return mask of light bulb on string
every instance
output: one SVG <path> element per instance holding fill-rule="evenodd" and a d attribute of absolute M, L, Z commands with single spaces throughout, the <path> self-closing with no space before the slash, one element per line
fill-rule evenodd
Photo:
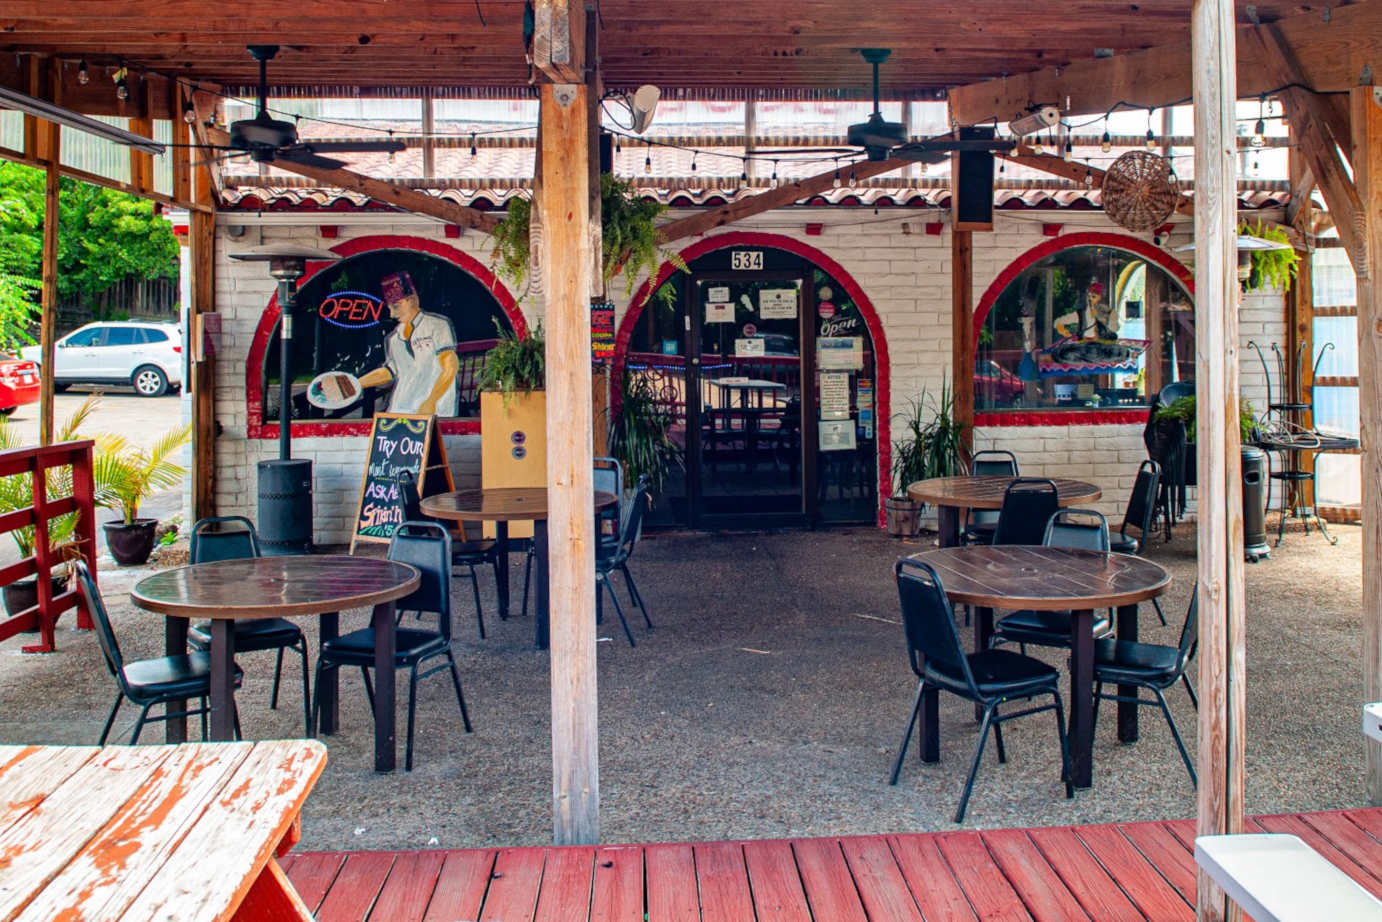
<path fill-rule="evenodd" d="M 182 117 L 184 122 L 190 125 L 196 123 L 196 115 L 194 105 L 190 99 L 183 102 Z"/>
<path fill-rule="evenodd" d="M 1071 140 L 1067 138 L 1064 148 L 1063 156 L 1064 162 L 1071 162 L 1073 158 L 1073 148 Z"/>
<path fill-rule="evenodd" d="M 651 153 L 651 143 L 647 141 L 646 145 L 644 169 L 644 174 L 652 174 Z"/>
<path fill-rule="evenodd" d="M 1102 152 L 1107 153 L 1111 151 L 1112 141 L 1108 128 L 1107 119 L 1105 119 L 1104 130 L 1100 142 L 1100 148 Z"/>
<path fill-rule="evenodd" d="M 1086 157 L 1085 159 L 1086 165 L 1086 171 L 1084 179 L 1084 184 L 1087 189 L 1093 187 L 1092 167 L 1090 165 L 1090 158 Z"/>
<path fill-rule="evenodd" d="M 1250 143 L 1253 148 L 1258 148 L 1262 147 L 1265 141 L 1265 124 L 1264 120 L 1265 100 L 1265 93 L 1259 99 L 1259 117 L 1255 124 L 1254 132 L 1250 139 Z"/>
<path fill-rule="evenodd" d="M 79 64 L 77 72 L 77 80 L 79 84 L 84 86 L 89 83 L 90 77 L 86 62 L 83 58 Z"/>
<path fill-rule="evenodd" d="M 741 166 L 741 183 L 747 184 L 748 180 L 747 172 L 746 168 L 746 164 Z"/>
<path fill-rule="evenodd" d="M 116 98 L 122 102 L 127 100 L 129 96 L 129 91 L 128 84 L 125 77 L 121 76 L 116 80 L 115 89 Z"/>
<path fill-rule="evenodd" d="M 838 158 L 835 162 L 834 177 L 833 175 L 832 185 L 835 189 L 841 187 L 842 183 L 839 166 Z"/>
<path fill-rule="evenodd" d="M 388 160 L 391 164 L 396 162 L 396 151 L 390 150 L 388 154 Z M 393 131 L 388 129 L 387 133 L 389 140 L 393 140 Z"/>
<path fill-rule="evenodd" d="M 621 140 L 616 137 L 615 146 L 615 151 L 616 155 L 622 154 L 622 144 Z"/>
<path fill-rule="evenodd" d="M 777 188 L 779 183 L 778 176 L 778 160 L 773 160 L 773 172 L 770 181 L 770 188 Z"/>
<path fill-rule="evenodd" d="M 697 170 L 697 160 L 698 152 L 693 152 L 693 155 L 690 167 L 691 172 L 695 173 Z"/>
<path fill-rule="evenodd" d="M 478 155 L 476 134 L 472 132 L 470 143 L 470 155 L 473 159 Z"/>
<path fill-rule="evenodd" d="M 1152 126 L 1152 121 L 1155 109 L 1148 108 L 1148 118 L 1145 145 L 1145 149 L 1150 152 L 1154 150 L 1156 146 L 1155 135 Z"/>

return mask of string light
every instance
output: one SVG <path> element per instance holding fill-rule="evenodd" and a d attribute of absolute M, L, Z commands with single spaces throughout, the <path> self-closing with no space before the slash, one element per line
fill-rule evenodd
<path fill-rule="evenodd" d="M 472 131 L 470 142 L 470 156 L 474 159 L 478 154 L 476 138 L 476 134 Z"/>
<path fill-rule="evenodd" d="M 195 108 L 191 100 L 189 99 L 184 101 L 182 111 L 182 117 L 185 123 L 190 125 L 195 124 L 196 118 Z"/>
<path fill-rule="evenodd" d="M 615 147 L 615 151 L 616 155 L 622 154 L 622 143 L 620 139 L 616 137 Z"/>
<path fill-rule="evenodd" d="M 1086 170 L 1084 182 L 1086 188 L 1092 188 L 1093 182 L 1092 169 L 1090 165 L 1090 158 L 1086 157 L 1085 159 L 1086 165 Z"/>
<path fill-rule="evenodd" d="M 84 86 L 89 83 L 90 78 L 86 62 L 83 58 L 79 64 L 77 75 L 77 80 L 79 84 Z"/>
<path fill-rule="evenodd" d="M 1071 162 L 1073 158 L 1073 148 L 1071 140 L 1067 138 L 1064 148 L 1063 158 L 1065 162 Z"/>
<path fill-rule="evenodd" d="M 647 174 L 652 174 L 651 153 L 651 142 L 645 142 L 646 150 L 645 154 L 644 173 Z"/>
<path fill-rule="evenodd" d="M 1100 143 L 1101 152 L 1107 153 L 1111 151 L 1112 141 L 1108 128 L 1107 116 L 1105 117 L 1104 124 L 1104 129 Z"/>
<path fill-rule="evenodd" d="M 396 151 L 390 150 L 388 154 L 388 161 L 392 163 L 396 162 Z M 392 140 L 393 138 L 393 130 L 388 130 L 387 134 L 389 139 Z"/>
<path fill-rule="evenodd" d="M 694 173 L 697 169 L 696 160 L 698 155 L 698 151 L 693 151 L 693 157 L 690 166 L 690 171 Z"/>
<path fill-rule="evenodd" d="M 773 160 L 773 171 L 770 182 L 770 188 L 777 188 L 778 184 L 778 160 Z"/>
<path fill-rule="evenodd" d="M 123 101 L 127 100 L 129 96 L 129 89 L 126 77 L 126 69 L 122 67 L 116 72 L 115 87 L 115 93 L 118 100 Z"/>
<path fill-rule="evenodd" d="M 1156 146 L 1155 137 L 1152 126 L 1152 121 L 1155 109 L 1149 107 L 1148 112 L 1148 117 L 1145 146 L 1146 150 L 1150 152 L 1154 150 Z"/>
<path fill-rule="evenodd" d="M 1264 115 L 1266 95 L 1264 94 L 1259 97 L 1259 117 L 1255 124 L 1253 136 L 1251 136 L 1250 143 L 1253 148 L 1258 148 L 1262 147 L 1265 141 L 1265 130 Z"/>
<path fill-rule="evenodd" d="M 746 162 L 741 168 L 741 182 L 747 184 L 748 178 L 746 168 Z"/>
<path fill-rule="evenodd" d="M 838 157 L 835 161 L 835 169 L 832 184 L 835 189 L 841 187 L 842 183 L 839 166 Z"/>

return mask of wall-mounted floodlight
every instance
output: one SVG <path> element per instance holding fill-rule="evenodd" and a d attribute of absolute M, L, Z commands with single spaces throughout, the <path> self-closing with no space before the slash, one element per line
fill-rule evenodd
<path fill-rule="evenodd" d="M 660 99 L 660 90 L 656 85 L 646 84 L 639 87 L 633 95 L 627 99 L 632 117 L 632 130 L 636 133 L 642 133 L 650 126 Z"/>
<path fill-rule="evenodd" d="M 1028 114 L 1010 122 L 1008 126 L 1009 130 L 1014 137 L 1020 137 L 1042 131 L 1052 127 L 1060 120 L 1060 110 L 1054 106 L 1044 106 L 1036 109 Z"/>

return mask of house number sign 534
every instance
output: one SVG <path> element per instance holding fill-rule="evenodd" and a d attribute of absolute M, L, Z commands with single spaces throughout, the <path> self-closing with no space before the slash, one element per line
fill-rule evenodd
<path fill-rule="evenodd" d="M 733 250 L 731 254 L 731 271 L 750 271 L 763 269 L 763 251 L 749 251 Z"/>

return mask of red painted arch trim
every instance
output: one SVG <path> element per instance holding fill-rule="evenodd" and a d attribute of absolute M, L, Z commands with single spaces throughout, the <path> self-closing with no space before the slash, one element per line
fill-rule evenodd
<path fill-rule="evenodd" d="M 484 265 L 468 254 L 441 241 L 402 235 L 374 235 L 349 239 L 331 247 L 332 252 L 347 257 L 377 250 L 396 249 L 425 253 L 447 260 L 485 285 L 500 304 L 516 333 L 523 336 L 527 332 L 526 321 L 511 293 Z M 278 423 L 262 422 L 264 399 L 260 374 L 270 340 L 279 322 L 281 312 L 275 292 L 270 299 L 259 320 L 246 361 L 245 372 L 248 418 L 247 437 L 257 439 L 278 439 L 280 427 Z M 368 435 L 372 424 L 370 420 L 308 421 L 291 423 L 293 437 L 323 437 Z M 480 432 L 479 420 L 445 420 L 439 425 L 442 434 L 474 434 Z M 308 280 L 330 263 L 309 262 L 303 281 Z"/>
<path fill-rule="evenodd" d="M 1183 284 L 1192 297 L 1194 293 L 1193 275 L 1185 265 L 1160 248 L 1144 240 L 1126 235 L 1106 232 L 1079 232 L 1060 236 L 1033 247 L 1013 260 L 990 284 L 976 306 L 973 321 L 973 342 L 977 343 L 982 327 L 998 298 L 1009 284 L 1030 266 L 1055 253 L 1079 246 L 1102 246 L 1132 253 L 1162 268 Z M 1138 423 L 1145 422 L 1146 410 L 1053 410 L 1049 412 L 1022 413 L 984 412 L 976 414 L 975 425 L 1000 426 L 1072 425 Z"/>
<path fill-rule="evenodd" d="M 831 275 L 845 290 L 858 307 L 871 337 L 875 356 L 875 415 L 877 430 L 877 457 L 879 482 L 877 520 L 880 527 L 885 523 L 881 500 L 891 494 L 890 391 L 890 358 L 882 323 L 871 301 L 848 271 L 825 253 L 794 238 L 770 233 L 739 231 L 727 231 L 695 242 L 680 252 L 682 260 L 689 262 L 708 253 L 734 246 L 756 246 L 781 250 L 804 258 Z M 671 262 L 664 262 L 657 273 L 640 286 L 631 300 L 618 329 L 611 375 L 615 393 L 623 373 L 626 355 L 634 327 L 650 297 L 677 269 Z"/>

